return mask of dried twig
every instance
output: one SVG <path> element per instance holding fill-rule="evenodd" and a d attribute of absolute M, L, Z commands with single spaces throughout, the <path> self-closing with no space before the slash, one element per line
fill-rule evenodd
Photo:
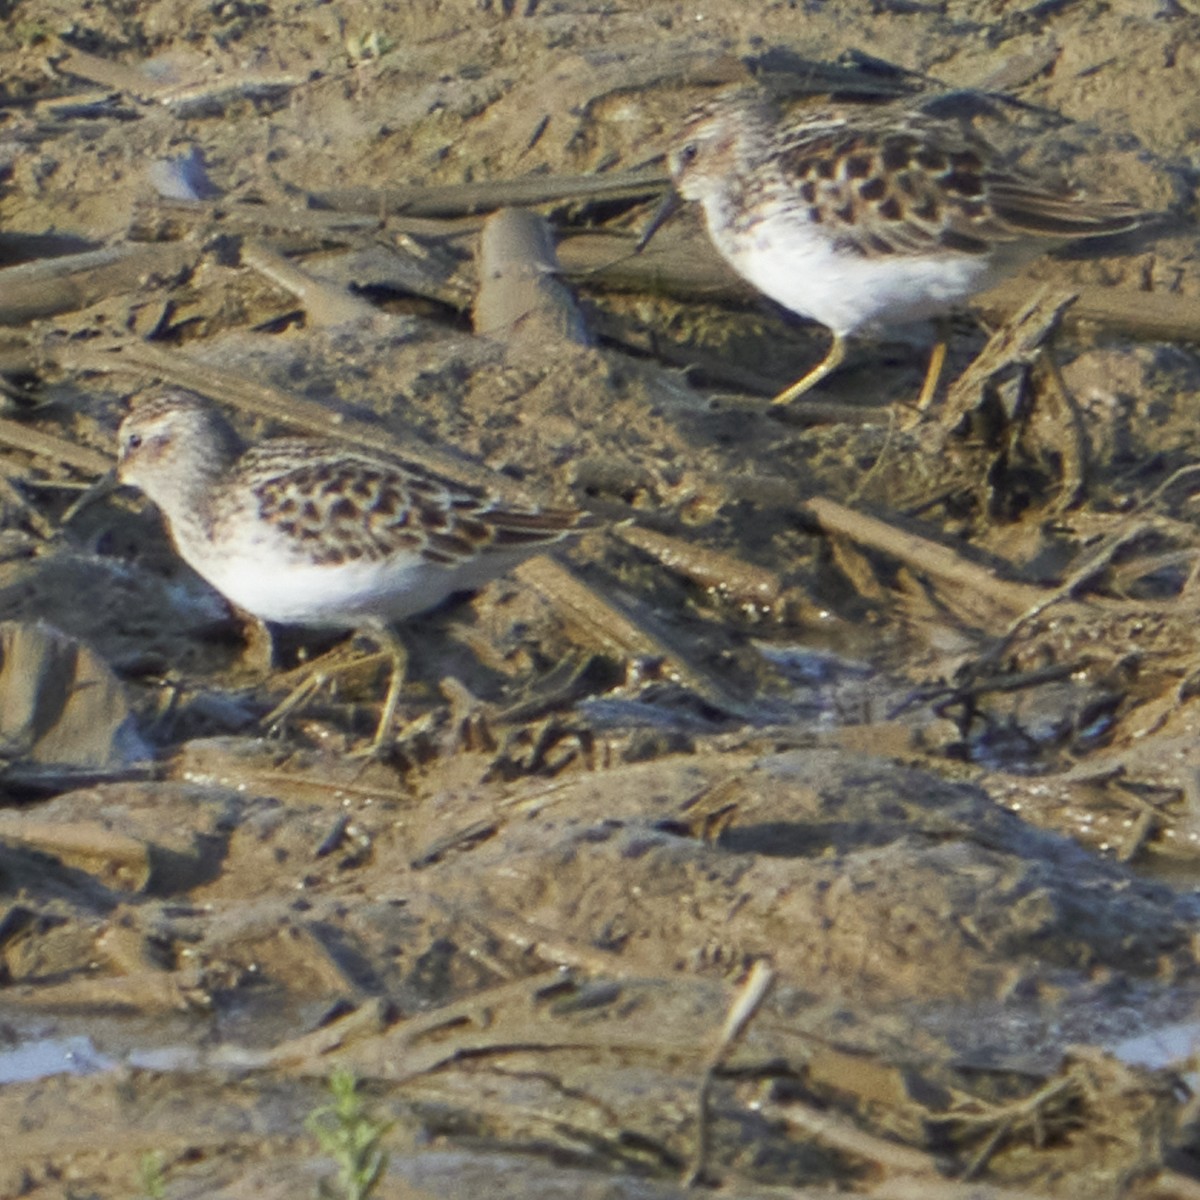
<path fill-rule="evenodd" d="M 45 433 L 25 423 L 0 417 L 0 442 L 16 449 L 64 463 L 85 472 L 100 475 L 110 470 L 113 462 L 109 456 L 80 445 L 74 442 Z"/>
<path fill-rule="evenodd" d="M 566 201 L 636 199 L 655 195 L 668 185 L 670 179 L 660 168 L 654 168 L 595 175 L 570 176 L 539 175 L 513 180 L 497 180 L 457 185 L 379 189 L 355 188 L 318 192 L 312 197 L 320 204 L 336 210 L 369 213 L 403 213 L 410 216 L 447 217 L 471 215 L 513 206 L 531 206 Z"/>
<path fill-rule="evenodd" d="M 750 1021 L 760 1008 L 775 979 L 775 973 L 765 960 L 760 959 L 755 961 L 731 1005 L 703 1074 L 698 1100 L 696 1149 L 693 1161 L 684 1177 L 684 1186 L 693 1187 L 703 1178 L 709 1150 L 709 1103 L 715 1074 L 728 1052 L 740 1041 Z"/>
<path fill-rule="evenodd" d="M 202 80 L 157 79 L 138 70 L 60 43 L 60 51 L 49 62 L 58 71 L 125 93 L 145 102 L 157 102 L 184 115 L 221 111 L 231 103 L 242 98 L 280 97 L 309 79 L 308 73 L 285 73 L 269 74 L 250 71 L 229 73 Z"/>
<path fill-rule="evenodd" d="M 381 425 L 347 419 L 342 414 L 271 385 L 254 381 L 233 371 L 201 363 L 184 354 L 134 339 L 112 341 L 106 346 L 68 344 L 48 351 L 59 365 L 72 370 L 154 376 L 172 385 L 190 389 L 249 412 L 322 437 L 337 438 L 372 451 L 407 457 L 413 453 L 413 447 L 402 442 Z M 420 455 L 429 466 L 449 476 L 482 484 L 517 501 L 532 499 L 505 476 L 432 445 L 421 444 Z"/>
<path fill-rule="evenodd" d="M 285 250 L 312 249 L 325 242 L 344 241 L 376 231 L 441 239 L 475 236 L 483 225 L 483 218 L 444 219 L 392 216 L 383 221 L 379 214 L 359 214 L 308 208 L 295 204 L 257 203 L 225 198 L 213 201 L 156 197 L 135 202 L 127 233 L 131 241 L 175 240 L 195 231 L 218 227 L 225 232 L 267 238 Z M 292 245 L 286 239 L 291 238 L 298 244 Z"/>
<path fill-rule="evenodd" d="M 871 1162 L 894 1174 L 937 1177 L 941 1172 L 938 1163 L 932 1156 L 903 1144 L 867 1133 L 851 1122 L 829 1110 L 820 1109 L 795 1101 L 784 1103 L 768 1103 L 761 1106 L 760 1113 L 767 1120 L 780 1119 L 788 1126 L 840 1151 Z"/>
<path fill-rule="evenodd" d="M 1023 613 L 1032 606 L 1044 602 L 1052 590 L 1001 578 L 994 571 L 971 562 L 945 546 L 900 529 L 880 519 L 856 512 L 824 497 L 816 497 L 808 501 L 806 508 L 826 532 L 840 534 L 900 559 L 916 570 L 952 587 L 969 589 L 1011 613 Z"/>
<path fill-rule="evenodd" d="M 511 573 L 525 583 L 534 586 L 550 601 L 577 638 L 621 660 L 646 659 L 663 662 L 665 674 L 723 712 L 750 715 L 743 703 L 732 696 L 714 679 L 692 662 L 677 648 L 671 646 L 596 592 L 555 559 L 545 555 L 523 562 Z"/>
<path fill-rule="evenodd" d="M 316 326 L 335 326 L 353 322 L 364 322 L 384 315 L 371 304 L 352 295 L 343 288 L 330 283 L 298 267 L 270 248 L 258 242 L 248 241 L 242 245 L 241 261 L 298 298 L 309 320 Z"/>
<path fill-rule="evenodd" d="M 700 586 L 729 596 L 741 603 L 759 605 L 769 605 L 779 598 L 783 585 L 778 573 L 748 562 L 732 554 L 697 545 L 685 539 L 631 524 L 622 524 L 613 530 L 614 536 L 652 556 L 669 569 L 677 572 Z"/>
<path fill-rule="evenodd" d="M 125 245 L 37 260 L 0 270 L 0 325 L 21 325 L 33 319 L 81 309 L 112 295 L 146 289 L 148 276 L 173 277 L 194 266 L 202 252 L 189 242 L 172 245 L 156 244 Z"/>
<path fill-rule="evenodd" d="M 1020 308 L 1009 316 L 990 338 L 983 350 L 950 388 L 944 404 L 938 414 L 938 421 L 947 432 L 958 427 L 965 415 L 979 407 L 986 389 L 1002 374 L 1013 370 L 1028 371 L 1059 326 L 1063 314 L 1075 300 L 1075 295 L 1056 294 L 1043 287 L 1031 299 L 1027 298 Z"/>

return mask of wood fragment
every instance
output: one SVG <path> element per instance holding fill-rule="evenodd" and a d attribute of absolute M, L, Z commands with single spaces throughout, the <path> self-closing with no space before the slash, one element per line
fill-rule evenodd
<path fill-rule="evenodd" d="M 138 69 L 81 50 L 64 42 L 60 42 L 55 53 L 48 61 L 50 66 L 58 72 L 74 76 L 113 90 L 125 92 L 140 99 L 150 99 L 163 86 Z"/>
<path fill-rule="evenodd" d="M 363 1039 L 376 1037 L 389 1027 L 394 1019 L 391 1003 L 385 997 L 370 997 L 340 1019 L 299 1036 L 277 1044 L 261 1054 L 255 1065 L 281 1067 L 306 1066 L 315 1070 L 326 1069 L 319 1061 L 322 1057 Z"/>
<path fill-rule="evenodd" d="M 286 203 L 255 203 L 233 199 L 209 200 L 182 200 L 157 197 L 136 201 L 125 236 L 131 241 L 170 241 L 217 228 L 227 233 L 267 239 L 279 250 L 286 253 L 316 249 L 324 245 L 351 244 L 366 236 L 408 236 L 444 241 L 476 236 L 485 222 L 483 217 L 439 218 L 370 215 L 308 208 Z"/>
<path fill-rule="evenodd" d="M 176 241 L 198 231 L 220 230 L 230 234 L 269 238 L 285 252 L 315 248 L 327 241 L 335 243 L 377 230 L 380 225 L 379 218 L 362 215 L 333 213 L 279 204 L 259 204 L 230 200 L 186 200 L 156 197 L 135 201 L 126 233 L 127 240 L 134 242 Z M 281 235 L 290 235 L 292 242 L 288 241 Z"/>
<path fill-rule="evenodd" d="M 415 450 L 380 425 L 349 419 L 336 411 L 268 384 L 256 382 L 230 370 L 201 363 L 180 352 L 135 339 L 115 339 L 106 346 L 71 344 L 47 348 L 47 353 L 64 369 L 153 376 L 164 382 L 196 391 L 249 413 L 286 424 L 321 438 L 336 438 L 374 452 L 409 458 Z M 534 499 L 505 476 L 423 442 L 418 453 L 431 468 L 451 477 L 479 483 L 522 503 Z"/>
<path fill-rule="evenodd" d="M 62 438 L 57 437 L 34 428 L 26 423 L 0 417 L 0 442 L 13 448 L 71 466 L 87 473 L 101 475 L 112 468 L 112 457 Z"/>
<path fill-rule="evenodd" d="M 870 1134 L 831 1110 L 821 1109 L 796 1101 L 770 1103 L 763 1106 L 763 1116 L 769 1120 L 781 1120 L 790 1128 L 841 1151 L 874 1163 L 892 1173 L 917 1176 L 937 1176 L 941 1174 L 937 1161 L 930 1155 L 897 1142 Z"/>
<path fill-rule="evenodd" d="M 88 92 L 72 92 L 68 94 L 36 98 L 32 97 L 10 97 L 6 99 L 5 106 L 17 105 L 22 101 L 31 106 L 34 113 L 43 118 L 68 120 L 76 116 L 95 117 L 102 115 L 113 116 L 121 110 L 111 88 L 103 88 Z"/>
<path fill-rule="evenodd" d="M 1050 506 L 1049 512 L 1060 514 L 1073 507 L 1082 500 L 1087 481 L 1088 459 L 1087 453 L 1088 439 L 1083 417 L 1063 378 L 1052 351 L 1039 356 L 1034 365 L 1034 383 L 1052 421 L 1051 444 L 1061 464 L 1062 481 L 1058 495 Z"/>
<path fill-rule="evenodd" d="M 147 289 L 149 277 L 169 278 L 193 268 L 200 256 L 200 249 L 188 243 L 165 245 L 156 243 L 118 246 L 34 261 L 0 269 L 0 325 L 21 325 L 37 318 L 82 309 L 113 295 Z"/>
<path fill-rule="evenodd" d="M 741 1039 L 749 1022 L 760 1008 L 775 979 L 775 973 L 765 960 L 759 959 L 754 962 L 731 1004 L 703 1074 L 697 1102 L 697 1123 L 696 1146 L 693 1160 L 683 1178 L 684 1187 L 695 1187 L 704 1177 L 709 1151 L 710 1105 L 711 1092 L 716 1072 L 727 1054 Z"/>
<path fill-rule="evenodd" d="M 47 62 L 54 69 L 127 94 L 147 103 L 159 103 L 183 115 L 215 115 L 235 101 L 245 98 L 280 98 L 310 78 L 306 73 L 282 72 L 273 74 L 250 71 L 217 76 L 204 80 L 156 79 L 140 70 L 94 55 L 60 42 L 58 52 Z"/>
<path fill-rule="evenodd" d="M 474 284 L 466 278 L 468 272 L 460 268 L 453 255 L 436 246 L 431 247 L 406 234 L 396 232 L 390 246 L 377 239 L 361 249 L 350 249 L 338 255 L 323 256 L 314 265 L 323 279 L 392 291 L 430 300 L 458 311 L 468 311 L 475 294 Z"/>
<path fill-rule="evenodd" d="M 857 512 L 824 497 L 815 497 L 804 506 L 826 532 L 844 535 L 863 545 L 885 552 L 944 585 L 968 589 L 1013 614 L 1024 613 L 1032 606 L 1043 603 L 1055 590 L 1001 578 L 993 571 L 963 558 L 948 547 L 898 528 L 880 519 Z"/>
<path fill-rule="evenodd" d="M 556 964 L 563 972 L 561 978 L 567 978 L 566 969 L 571 968 L 589 972 L 600 978 L 640 977 L 653 972 L 653 965 L 647 962 L 631 961 L 627 952 L 616 953 L 535 922 L 524 915 L 490 905 L 484 914 L 476 916 L 457 905 L 441 901 L 454 920 L 474 927 L 486 941 L 491 941 L 498 937 L 516 947 L 522 954 Z M 522 811 L 519 806 L 508 805 L 516 812 Z"/>
<path fill-rule="evenodd" d="M 664 662 L 667 675 L 718 709 L 728 713 L 749 715 L 746 706 L 728 693 L 718 682 L 684 657 L 680 651 L 668 645 L 581 581 L 565 566 L 553 558 L 543 555 L 523 562 L 511 573 L 523 582 L 538 589 L 555 608 L 577 638 L 620 660 L 647 659 Z"/>
<path fill-rule="evenodd" d="M 937 415 L 939 423 L 948 431 L 957 428 L 967 415 L 982 404 L 986 389 L 1003 373 L 1015 369 L 1028 370 L 1039 357 L 1059 326 L 1064 313 L 1076 300 L 1075 294 L 1056 293 L 1043 287 L 1011 314 L 989 339 L 983 350 L 950 387 L 945 401 Z"/>
<path fill-rule="evenodd" d="M 401 213 L 411 216 L 440 217 L 468 216 L 514 206 L 525 207 L 567 201 L 634 199 L 653 196 L 669 186 L 670 179 L 660 167 L 602 174 L 580 175 L 536 175 L 514 180 L 498 180 L 456 185 L 378 189 L 362 188 L 338 189 L 313 193 L 312 199 L 318 204 L 339 211 L 381 214 Z"/>
<path fill-rule="evenodd" d="M 550 227 L 541 216 L 523 209 L 507 208 L 497 211 L 485 223 L 480 241 L 479 286 L 473 313 L 475 334 L 498 335 L 510 339 L 540 339 L 547 334 L 586 346 L 592 341 L 570 289 L 562 282 Z"/>
<path fill-rule="evenodd" d="M 551 969 L 510 982 L 506 982 L 440 1006 L 430 1011 L 420 1012 L 394 1025 L 390 1030 L 389 1041 L 399 1050 L 408 1050 L 427 1038 L 460 1026 L 468 1026 L 480 1030 L 487 1029 L 492 1023 L 491 1017 L 494 1012 L 501 1011 L 514 1000 L 525 1005 L 548 988 L 560 987 L 571 980 L 569 972 L 556 967 Z M 412 1078 L 426 1070 L 410 1072 L 401 1055 L 392 1060 L 393 1068 L 399 1078 Z"/>
<path fill-rule="evenodd" d="M 557 247 L 559 259 L 568 278 L 578 282 L 590 282 L 613 290 L 657 293 L 688 299 L 736 300 L 754 302 L 758 294 L 752 286 L 736 275 L 698 231 L 682 237 L 673 231 L 663 231 L 640 253 L 635 252 L 636 240 L 633 236 L 599 233 L 568 235 L 560 239 Z"/>
<path fill-rule="evenodd" d="M 470 849 L 489 840 L 499 832 L 500 824 L 497 820 L 483 819 L 471 823 L 469 826 L 439 837 L 432 843 L 416 854 L 410 861 L 410 868 L 415 871 L 425 869 L 438 863 L 453 853 Z"/>
<path fill-rule="evenodd" d="M 5 988 L 5 1004 L 34 1011 L 42 1016 L 55 1012 L 104 1012 L 152 1014 L 184 1011 L 204 1001 L 189 984 L 186 973 L 152 970 L 133 974 L 95 977 L 81 976 L 57 982 L 28 985 L 10 985 Z"/>
<path fill-rule="evenodd" d="M 1116 857 L 1118 861 L 1126 863 L 1132 862 L 1151 839 L 1166 824 L 1163 813 L 1147 802 L 1131 789 L 1123 789 L 1128 797 L 1140 810 L 1128 832 L 1117 848 Z"/>
<path fill-rule="evenodd" d="M 613 535 L 652 556 L 669 569 L 677 572 L 703 588 L 726 595 L 742 604 L 771 605 L 782 592 L 782 581 L 776 572 L 750 563 L 732 554 L 697 545 L 691 541 L 632 524 L 622 524 L 613 529 Z"/>
<path fill-rule="evenodd" d="M 1143 291 L 1122 287 L 1085 286 L 1074 290 L 1075 300 L 1062 321 L 1065 327 L 1089 325 L 1112 331 L 1143 341 L 1200 341 L 1200 297 Z M 975 299 L 972 306 L 990 320 L 1003 320 L 1028 300 L 1030 283 L 1018 277 L 1007 281 Z"/>
<path fill-rule="evenodd" d="M 385 318 L 385 314 L 369 303 L 354 296 L 341 287 L 327 283 L 319 277 L 298 267 L 266 245 L 252 240 L 242 245 L 241 258 L 243 264 L 252 268 L 278 286 L 296 296 L 312 324 L 321 327 L 339 326 L 349 323 L 369 321 L 377 317 Z"/>
<path fill-rule="evenodd" d="M 19 761 L 0 767 L 0 783 L 10 799 L 47 799 L 68 791 L 97 787 L 108 784 L 153 779 L 160 776 L 161 770 L 154 764 L 142 763 L 131 766 L 102 767 L 98 768 Z"/>

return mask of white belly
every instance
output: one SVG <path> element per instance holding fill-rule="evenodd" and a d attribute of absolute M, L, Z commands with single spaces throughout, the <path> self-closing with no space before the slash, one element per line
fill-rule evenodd
<path fill-rule="evenodd" d="M 972 295 L 991 285 L 998 276 L 992 256 L 955 254 L 916 257 L 899 254 L 871 258 L 836 248 L 831 240 L 803 218 L 780 218 L 759 222 L 743 234 L 732 230 L 714 213 L 709 215 L 709 230 L 715 244 L 735 269 L 758 289 L 796 314 L 818 321 L 839 335 L 922 319 L 948 311 Z"/>
<path fill-rule="evenodd" d="M 232 603 L 264 620 L 312 627 L 353 628 L 372 618 L 395 622 L 433 608 L 454 592 L 475 588 L 530 555 L 528 550 L 488 555 L 457 566 L 445 566 L 410 556 L 398 556 L 382 562 L 351 561 L 338 565 L 300 564 L 261 552 L 250 554 L 229 554 L 200 563 L 188 555 L 190 563 Z"/>

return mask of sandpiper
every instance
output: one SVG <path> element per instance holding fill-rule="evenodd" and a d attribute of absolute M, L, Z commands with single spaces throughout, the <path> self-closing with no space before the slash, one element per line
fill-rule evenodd
<path fill-rule="evenodd" d="M 390 624 L 430 609 L 455 592 L 476 588 L 567 536 L 586 521 L 577 509 L 514 506 L 487 490 L 448 479 L 414 459 L 404 461 L 370 455 L 332 441 L 287 437 L 247 445 L 215 407 L 190 392 L 168 391 L 137 403 L 119 427 L 119 480 L 138 487 L 161 509 L 174 545 L 181 557 L 233 604 L 261 620 L 309 627 L 356 629 L 370 634 L 393 658 L 391 681 L 370 753 L 385 747 L 404 679 L 406 654 Z"/>
<path fill-rule="evenodd" d="M 965 121 L 929 116 L 907 105 L 824 104 L 789 120 L 757 89 L 738 89 L 702 104 L 689 115 L 667 158 L 678 196 L 701 203 L 711 241 L 739 274 L 778 303 L 829 328 L 833 340 L 826 357 L 773 401 L 783 405 L 806 392 L 843 362 L 848 335 L 944 314 L 1051 248 L 1076 239 L 1120 234 L 1138 226 L 1146 217 L 1130 204 L 1088 198 L 1049 180 L 1002 165 L 999 154 Z"/>

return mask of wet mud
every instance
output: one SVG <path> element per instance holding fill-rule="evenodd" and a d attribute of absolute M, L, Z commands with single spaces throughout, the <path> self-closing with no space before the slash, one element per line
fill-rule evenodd
<path fill-rule="evenodd" d="M 335 1163 L 312 1129 L 339 1068 L 357 1079 L 362 1122 L 388 1153 L 378 1197 L 806 1196 L 838 1191 L 891 1197 L 1196 1196 L 1200 1187 L 1192 1036 L 1200 1000 L 1197 960 L 1197 417 L 1200 272 L 1195 249 L 1197 18 L 1185 5 L 823 4 L 196 4 L 144 0 L 116 7 L 15 3 L 0 31 L 0 1198 L 338 1196 Z M 776 310 L 728 272 L 689 212 L 633 253 L 666 185 L 661 153 L 684 112 L 712 89 L 753 79 L 783 89 L 969 105 L 1004 152 L 1161 215 L 1149 232 L 1042 259 L 951 323 L 945 377 L 932 406 L 916 409 L 930 336 L 856 342 L 846 367 L 786 410 L 768 399 L 825 353 L 827 333 Z M 374 730 L 389 663 L 353 639 L 280 630 L 272 644 L 181 564 L 144 500 L 101 484 L 130 395 L 166 382 L 211 396 L 249 436 L 314 431 L 598 517 L 578 541 L 407 625 L 410 663 L 392 750 L 379 761 L 352 757 Z M 323 684 L 279 726 L 263 719 L 316 669 Z"/>

